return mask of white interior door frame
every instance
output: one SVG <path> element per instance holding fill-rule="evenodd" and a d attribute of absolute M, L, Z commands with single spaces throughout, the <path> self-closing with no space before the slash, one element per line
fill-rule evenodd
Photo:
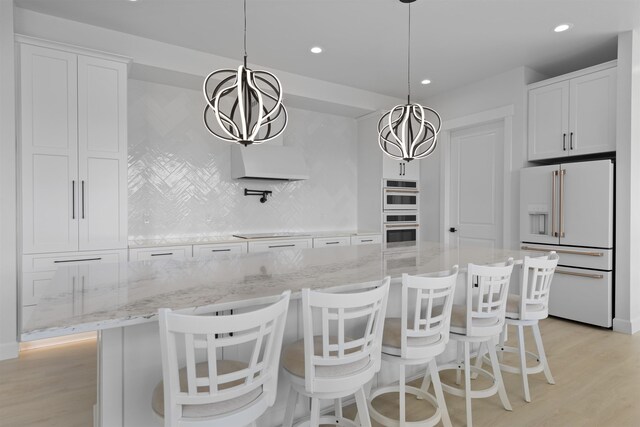
<path fill-rule="evenodd" d="M 449 244 L 449 235 L 447 231 L 450 226 L 450 202 L 451 180 L 450 176 L 451 168 L 451 134 L 456 131 L 475 126 L 497 122 L 502 122 L 504 128 L 503 173 L 503 220 L 502 247 L 507 248 L 511 239 L 511 187 L 512 155 L 513 126 L 514 104 L 497 108 L 450 120 L 443 122 L 442 133 L 440 137 L 442 144 L 442 164 L 440 182 L 440 241 L 445 244 Z"/>

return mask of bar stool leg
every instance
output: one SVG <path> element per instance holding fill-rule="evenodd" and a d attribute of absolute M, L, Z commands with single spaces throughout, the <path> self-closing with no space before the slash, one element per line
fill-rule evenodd
<path fill-rule="evenodd" d="M 501 349 L 504 348 L 505 342 L 508 338 L 508 324 L 505 323 L 505 325 L 503 331 L 500 335 L 499 341 L 499 345 Z M 498 355 L 498 361 L 502 363 L 504 359 L 504 351 L 500 351 Z"/>
<path fill-rule="evenodd" d="M 292 427 L 295 413 L 295 407 L 297 402 L 298 394 L 294 388 L 290 386 L 288 399 L 285 413 L 283 421 L 283 427 Z"/>
<path fill-rule="evenodd" d="M 400 426 L 404 426 L 406 421 L 406 404 L 405 385 L 406 387 L 405 367 L 402 363 L 399 366 L 399 418 Z"/>
<path fill-rule="evenodd" d="M 544 371 L 545 376 L 549 384 L 555 384 L 554 378 L 551 373 L 544 349 L 538 322 L 531 326 L 533 331 L 533 332 L 539 357 L 543 365 Z"/>
<path fill-rule="evenodd" d="M 457 361 L 458 365 L 461 365 L 463 361 L 463 355 L 464 351 L 463 350 L 463 346 L 462 342 L 458 341 L 457 346 Z M 456 384 L 459 385 L 461 384 L 461 372 L 458 368 L 458 370 L 456 370 Z"/>
<path fill-rule="evenodd" d="M 357 420 L 359 420 L 361 426 L 366 427 L 371 427 L 371 422 L 368 410 L 367 400 L 363 389 L 359 389 L 355 394 L 356 404 L 358 412 Z"/>
<path fill-rule="evenodd" d="M 481 342 L 478 349 L 478 352 L 474 366 L 479 369 L 482 368 L 483 362 L 483 358 L 486 352 L 485 347 L 486 342 Z M 476 379 L 479 375 L 475 372 L 471 374 L 471 379 Z"/>
<path fill-rule="evenodd" d="M 429 387 L 431 382 L 430 367 L 430 365 L 427 369 L 423 378 L 423 381 L 421 387 L 420 387 L 422 391 L 427 392 L 428 392 Z"/>
<path fill-rule="evenodd" d="M 452 427 L 451 421 L 448 412 L 444 395 L 439 377 L 439 375 L 435 359 L 432 359 L 429 363 L 429 369 L 430 375 L 433 379 L 434 390 L 438 404 L 442 414 L 442 424 L 446 427 Z"/>
<path fill-rule="evenodd" d="M 472 409 L 471 386 L 471 376 L 470 349 L 470 342 L 465 341 L 463 346 L 464 348 L 464 368 L 465 390 L 466 409 L 467 423 L 467 427 L 472 427 Z"/>
<path fill-rule="evenodd" d="M 519 348 L 520 366 L 522 381 L 524 396 L 526 402 L 531 402 L 530 392 L 529 390 L 527 368 L 526 355 L 525 342 L 524 329 L 523 325 L 518 325 L 518 338 Z"/>
<path fill-rule="evenodd" d="M 343 417 L 342 410 L 342 402 L 341 398 L 337 398 L 334 402 L 334 411 L 336 418 L 341 418 Z"/>
<path fill-rule="evenodd" d="M 310 426 L 319 426 L 320 412 L 319 398 L 312 398 L 311 401 L 311 407 Z"/>
<path fill-rule="evenodd" d="M 511 411 L 512 408 L 508 399 L 505 388 L 497 356 L 496 349 L 496 345 L 495 338 L 492 338 L 487 344 L 489 352 L 494 376 L 498 384 L 498 393 L 500 398 L 503 405 L 506 410 Z"/>

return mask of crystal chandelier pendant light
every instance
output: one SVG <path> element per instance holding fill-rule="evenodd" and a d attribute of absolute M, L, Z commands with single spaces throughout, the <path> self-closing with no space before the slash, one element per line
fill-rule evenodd
<path fill-rule="evenodd" d="M 244 0 L 244 62 L 236 70 L 230 69 L 222 69 L 214 71 L 205 78 L 203 86 L 203 92 L 207 103 L 205 107 L 203 117 L 205 126 L 210 133 L 222 140 L 244 145 L 257 144 L 274 139 L 284 131 L 288 122 L 288 115 L 282 100 L 282 87 L 277 77 L 266 71 L 249 69 L 247 65 L 246 36 L 246 0 Z"/>
<path fill-rule="evenodd" d="M 411 35 L 411 17 L 410 4 L 416 0 L 399 0 L 403 3 L 409 3 L 408 34 L 409 32 L 408 43 L 407 77 L 408 92 L 406 105 L 397 105 L 382 116 L 378 123 L 379 145 L 383 152 L 394 159 L 408 161 L 425 158 L 434 152 L 437 142 L 437 138 L 440 131 L 442 122 L 440 116 L 434 109 L 411 102 L 410 93 L 410 57 Z"/>

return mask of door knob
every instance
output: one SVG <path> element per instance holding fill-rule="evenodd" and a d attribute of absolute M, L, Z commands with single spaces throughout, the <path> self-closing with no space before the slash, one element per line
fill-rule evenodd
<path fill-rule="evenodd" d="M 449 232 L 453 233 L 457 232 L 457 228 L 453 227 L 451 227 L 450 229 L 449 227 Z"/>

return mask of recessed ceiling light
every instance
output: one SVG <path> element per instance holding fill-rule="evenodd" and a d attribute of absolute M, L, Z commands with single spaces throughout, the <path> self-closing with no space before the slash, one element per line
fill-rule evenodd
<path fill-rule="evenodd" d="M 560 33 L 558 32 L 563 32 L 568 30 L 572 28 L 573 26 L 573 24 L 569 23 L 564 23 L 559 25 L 554 28 L 554 31 Z"/>
<path fill-rule="evenodd" d="M 430 84 L 431 82 L 431 80 L 427 79 L 425 79 L 421 81 L 421 84 L 426 85 Z"/>
<path fill-rule="evenodd" d="M 320 47 L 317 46 L 313 47 L 310 50 L 312 53 L 317 54 L 321 53 L 324 50 Z"/>

